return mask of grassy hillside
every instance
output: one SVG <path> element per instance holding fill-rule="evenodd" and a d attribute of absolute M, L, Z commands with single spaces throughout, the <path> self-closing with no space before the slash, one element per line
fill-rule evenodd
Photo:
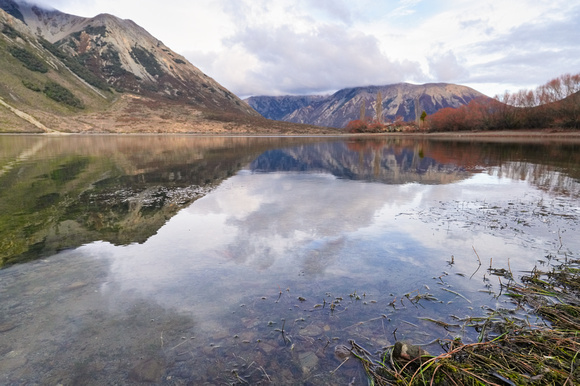
<path fill-rule="evenodd" d="M 44 125 L 52 125 L 55 117 L 72 118 L 79 115 L 103 110 L 107 108 L 118 98 L 114 91 L 96 90 L 78 77 L 53 55 L 41 46 L 35 38 L 24 34 L 9 25 L 9 20 L 0 16 L 0 79 L 0 97 L 4 103 L 0 108 L 0 132 L 43 132 L 41 128 L 16 115 L 13 109 L 24 112 Z M 14 108 L 9 109 L 6 105 Z"/>

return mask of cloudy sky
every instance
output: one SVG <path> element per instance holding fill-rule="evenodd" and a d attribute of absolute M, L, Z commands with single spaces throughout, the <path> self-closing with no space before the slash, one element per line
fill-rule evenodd
<path fill-rule="evenodd" d="M 509 90 L 532 89 L 564 73 L 580 73 L 580 2 L 565 0 L 241 0 L 35 0 L 68 13 L 88 17 L 101 13 L 109 13 L 124 19 L 131 19 L 239 96 L 329 93 L 345 87 L 388 84 L 406 81 L 411 83 L 446 82 L 468 85 L 490 96 Z"/>

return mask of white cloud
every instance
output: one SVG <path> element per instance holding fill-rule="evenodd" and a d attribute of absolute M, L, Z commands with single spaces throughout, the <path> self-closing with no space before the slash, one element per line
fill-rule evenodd
<path fill-rule="evenodd" d="M 460 63 L 452 51 L 448 51 L 444 53 L 428 59 L 430 69 L 430 73 L 434 75 L 437 80 L 442 82 L 455 81 L 467 78 L 469 73 L 462 63 Z"/>
<path fill-rule="evenodd" d="M 513 0 L 508 2 L 459 0 L 441 1 L 402 0 L 390 2 L 375 0 L 348 1 L 338 0 L 170 0 L 163 2 L 148 0 L 37 0 L 68 13 L 89 17 L 104 12 L 133 20 L 238 95 L 261 94 L 313 93 L 360 85 L 412 81 L 417 82 L 442 81 L 476 85 L 487 94 L 500 93 L 506 89 L 534 87 L 567 72 L 576 73 L 580 67 L 580 25 L 577 21 L 580 14 L 580 3 L 563 0 Z"/>
<path fill-rule="evenodd" d="M 281 93 L 306 93 L 311 90 L 335 90 L 343 87 L 398 82 L 401 78 L 419 78 L 421 74 L 418 63 L 393 61 L 383 54 L 375 37 L 361 33 L 348 33 L 338 25 L 324 25 L 303 33 L 297 33 L 287 26 L 276 28 L 248 28 L 228 41 L 229 53 L 234 53 L 253 66 L 243 69 L 244 77 L 235 76 L 230 80 L 234 83 L 240 79 L 245 79 L 246 88 L 242 93 L 247 94 L 258 93 L 262 94 Z M 223 82 L 230 83 L 229 77 Z"/>

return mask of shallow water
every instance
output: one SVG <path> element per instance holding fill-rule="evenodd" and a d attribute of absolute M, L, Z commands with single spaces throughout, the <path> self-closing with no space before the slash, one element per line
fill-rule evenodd
<path fill-rule="evenodd" d="M 487 317 L 505 308 L 534 324 L 544 323 L 503 295 L 502 285 L 536 267 L 544 269 L 554 260 L 577 257 L 580 250 L 580 160 L 578 145 L 431 141 L 409 138 L 247 138 L 167 136 L 118 137 L 110 136 L 49 138 L 37 136 L 0 137 L 1 258 L 6 268 L 0 271 L 0 383 L 7 384 L 101 384 L 150 382 L 168 384 L 367 384 L 364 374 L 354 359 L 344 362 L 334 349 L 352 339 L 372 352 L 404 339 L 424 346 L 432 354 L 444 350 L 433 340 L 461 337 L 464 342 L 477 341 L 478 333 L 468 318 Z"/>

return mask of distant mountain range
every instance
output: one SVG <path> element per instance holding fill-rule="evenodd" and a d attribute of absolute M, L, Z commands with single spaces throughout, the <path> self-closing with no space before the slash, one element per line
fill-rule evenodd
<path fill-rule="evenodd" d="M 266 118 L 291 122 L 340 128 L 344 128 L 349 121 L 359 119 L 361 115 L 361 107 L 364 102 L 366 117 L 375 118 L 377 96 L 380 91 L 382 98 L 382 122 L 393 121 L 399 118 L 405 121 L 415 121 L 424 110 L 427 114 L 432 114 L 445 107 L 457 107 L 467 104 L 473 99 L 487 96 L 469 87 L 452 84 L 440 83 L 417 85 L 405 83 L 399 83 L 390 85 L 349 88 L 343 89 L 329 96 L 256 96 L 246 99 L 247 103 Z"/>

